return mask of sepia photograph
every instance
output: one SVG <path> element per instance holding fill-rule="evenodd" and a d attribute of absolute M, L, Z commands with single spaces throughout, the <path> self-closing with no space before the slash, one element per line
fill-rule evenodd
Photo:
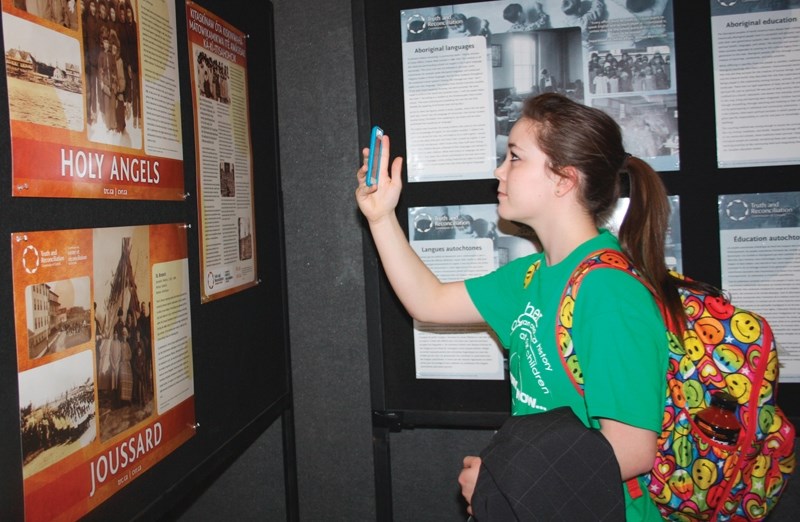
<path fill-rule="evenodd" d="M 238 218 L 239 248 L 239 259 L 244 260 L 251 259 L 253 255 L 253 239 L 251 227 L 251 222 L 249 216 L 243 216 Z"/>
<path fill-rule="evenodd" d="M 215 58 L 201 50 L 197 55 L 196 62 L 196 83 L 199 94 L 205 98 L 226 104 L 230 104 L 229 88 L 228 84 L 229 78 L 229 66 L 222 60 Z"/>
<path fill-rule="evenodd" d="M 68 29 L 75 30 L 78 28 L 78 0 L 13 0 L 14 7 L 30 14 L 57 25 Z"/>
<path fill-rule="evenodd" d="M 102 442 L 137 425 L 152 415 L 154 410 L 150 283 L 149 227 L 102 228 L 94 230 L 94 258 L 96 354 L 100 436 Z"/>
<path fill-rule="evenodd" d="M 56 463 L 91 443 L 96 437 L 96 416 L 92 356 L 91 350 L 85 350 L 72 356 L 20 373 L 19 382 L 20 423 L 23 459 L 23 476 L 28 477 Z"/>
<path fill-rule="evenodd" d="M 227 162 L 220 162 L 220 167 L 219 171 L 220 179 L 220 193 L 221 197 L 235 197 L 235 168 L 233 163 Z"/>
<path fill-rule="evenodd" d="M 9 106 L 11 119 L 53 127 L 79 131 L 84 129 L 82 72 L 80 45 L 78 40 L 7 13 L 3 13 L 3 31 Z"/>
<path fill-rule="evenodd" d="M 139 39 L 136 0 L 126 0 L 102 2 L 93 0 L 84 0 L 85 7 L 82 13 L 82 34 L 87 87 L 86 106 L 87 132 L 90 140 L 100 143 L 118 145 L 138 149 L 142 148 L 142 111 L 140 69 Z"/>
<path fill-rule="evenodd" d="M 28 355 L 31 360 L 62 352 L 73 347 L 88 343 L 91 338 L 91 293 L 89 276 L 71 279 L 37 284 L 26 287 L 25 296 L 28 337 Z"/>

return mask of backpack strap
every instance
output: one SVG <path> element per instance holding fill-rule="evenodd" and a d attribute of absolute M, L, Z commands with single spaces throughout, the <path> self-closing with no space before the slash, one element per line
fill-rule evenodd
<path fill-rule="evenodd" d="M 624 253 L 611 249 L 606 248 L 591 253 L 577 266 L 568 280 L 563 291 L 556 316 L 556 339 L 559 346 L 560 358 L 562 364 L 571 381 L 580 395 L 584 395 L 583 384 L 583 377 L 575 348 L 572 341 L 572 332 L 574 308 L 580 286 L 585 276 L 591 271 L 598 268 L 607 268 L 619 270 L 629 274 L 642 284 L 655 296 L 656 294 L 652 287 L 641 275 L 630 260 Z M 664 311 L 659 301 L 663 316 Z"/>

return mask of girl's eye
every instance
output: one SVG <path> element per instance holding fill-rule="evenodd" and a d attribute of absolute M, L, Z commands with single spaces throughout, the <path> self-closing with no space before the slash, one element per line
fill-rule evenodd
<path fill-rule="evenodd" d="M 519 157 L 515 154 L 513 152 L 509 152 L 509 157 L 511 161 L 514 161 L 519 160 Z"/>

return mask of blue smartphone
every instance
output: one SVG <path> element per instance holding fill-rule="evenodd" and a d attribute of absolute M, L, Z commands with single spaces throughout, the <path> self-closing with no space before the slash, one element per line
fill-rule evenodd
<path fill-rule="evenodd" d="M 366 181 L 366 185 L 370 187 L 377 183 L 380 169 L 382 150 L 382 137 L 384 133 L 380 127 L 374 126 L 371 132 Z"/>

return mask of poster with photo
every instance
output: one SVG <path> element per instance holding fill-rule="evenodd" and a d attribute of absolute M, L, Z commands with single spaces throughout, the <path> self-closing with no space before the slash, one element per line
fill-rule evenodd
<path fill-rule="evenodd" d="M 520 117 L 524 99 L 542 92 L 559 92 L 589 106 L 597 107 L 612 116 L 621 126 L 627 152 L 647 160 L 657 171 L 671 171 L 679 168 L 678 110 L 676 89 L 672 0 L 632 3 L 615 0 L 544 0 L 515 3 L 495 1 L 403 10 L 400 14 L 401 26 L 408 179 L 414 182 L 489 178 L 505 154 L 509 130 Z"/>
<path fill-rule="evenodd" d="M 446 282 L 481 276 L 496 269 L 512 260 L 536 252 L 537 248 L 530 229 L 498 218 L 496 204 L 429 207 L 408 208 L 408 222 L 411 246 L 424 262 L 441 281 Z M 484 324 L 456 325 L 442 325 L 419 322 L 414 320 L 414 342 L 416 373 L 417 379 L 447 379 L 502 380 L 504 376 L 504 354 L 489 327 Z"/>
<path fill-rule="evenodd" d="M 800 51 L 800 0 L 775 1 L 767 0 L 730 1 L 710 0 L 711 8 L 711 28 L 713 53 L 717 154 L 718 167 L 723 168 L 800 164 L 800 70 L 797 66 L 797 58 Z"/>
<path fill-rule="evenodd" d="M 11 238 L 14 305 L 25 521 L 76 521 L 131 482 L 194 435 L 194 388 L 186 226 L 180 224 L 13 233 Z"/>
<path fill-rule="evenodd" d="M 23 2 L 15 0 L 2 0 L 2 17 L 10 123 L 13 197 L 34 197 L 157 200 L 181 200 L 185 195 L 184 186 L 175 7 L 174 3 L 155 0 L 127 0 L 108 2 L 89 0 L 64 0 L 56 2 Z"/>
<path fill-rule="evenodd" d="M 198 169 L 197 182 L 200 234 L 201 298 L 204 303 L 257 285 L 252 159 L 247 81 L 246 35 L 223 20 L 193 2 L 186 2 L 187 13 L 193 109 L 195 118 L 196 154 Z"/>
<path fill-rule="evenodd" d="M 782 193 L 734 194 L 718 196 L 722 286 L 737 306 L 764 316 L 772 327 L 781 364 L 780 382 L 800 382 L 800 330 L 797 319 L 800 314 L 800 257 L 800 192 L 784 192 Z"/>

